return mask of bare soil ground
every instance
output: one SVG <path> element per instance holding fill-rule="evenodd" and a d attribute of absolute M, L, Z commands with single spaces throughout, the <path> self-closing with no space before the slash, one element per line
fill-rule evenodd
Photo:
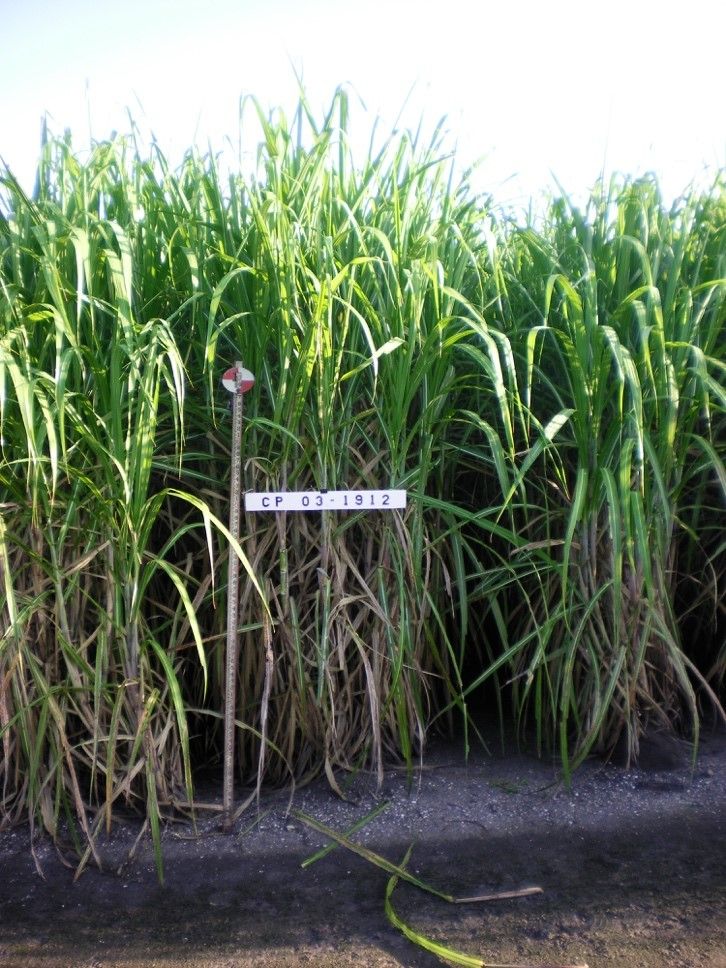
<path fill-rule="evenodd" d="M 392 900 L 399 916 L 420 932 L 492 964 L 545 965 L 586 963 L 592 968 L 726 968 L 726 736 L 722 733 L 704 737 L 695 770 L 684 748 L 654 748 L 633 772 L 592 760 L 577 773 L 569 791 L 559 782 L 555 767 L 524 755 L 474 753 L 465 765 L 459 747 L 440 745 L 408 784 L 405 771 L 390 771 L 380 792 L 368 775 L 357 775 L 349 788 L 351 803 L 342 802 L 323 780 L 295 793 L 294 807 L 342 832 L 384 800 L 390 805 L 352 838 L 398 863 L 414 841 L 410 869 L 443 891 L 462 896 L 541 885 L 543 894 L 487 904 L 451 905 L 402 882 Z M 187 825 L 169 824 L 164 833 L 165 887 L 158 885 L 149 838 L 144 835 L 132 859 L 127 858 L 137 833 L 132 824 L 118 826 L 100 845 L 106 871 L 89 868 L 76 883 L 49 842 L 36 845 L 46 879 L 36 873 L 26 828 L 0 834 L 0 965 L 4 968 L 121 968 L 228 968 L 243 966 L 290 968 L 295 965 L 432 968 L 442 961 L 415 946 L 387 922 L 383 907 L 387 874 L 340 847 L 304 871 L 299 864 L 326 840 L 287 813 L 287 793 L 269 793 L 237 823 L 231 835 L 220 832 L 218 819 L 200 820 L 197 837 Z"/>

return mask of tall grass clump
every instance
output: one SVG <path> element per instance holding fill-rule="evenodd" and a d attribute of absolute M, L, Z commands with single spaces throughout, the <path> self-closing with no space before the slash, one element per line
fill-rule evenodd
<path fill-rule="evenodd" d="M 121 804 L 144 812 L 158 844 L 160 818 L 170 810 L 193 808 L 195 771 L 219 762 L 223 692 L 230 425 L 220 374 L 238 358 L 258 379 L 245 400 L 243 471 L 246 490 L 406 487 L 410 498 L 405 512 L 246 516 L 238 554 L 247 570 L 241 588 L 237 758 L 242 778 L 305 779 L 323 771 L 336 789 L 343 771 L 370 768 L 379 779 L 391 758 L 413 766 L 433 722 L 456 713 L 469 734 L 483 682 L 494 683 L 494 701 L 572 767 L 594 747 L 606 753 L 623 740 L 632 758 L 648 722 L 659 721 L 695 732 L 704 701 L 715 702 L 723 679 L 724 312 L 724 185 L 665 207 L 652 180 L 624 181 L 594 192 L 584 213 L 558 199 L 537 223 L 521 225 L 454 177 L 438 131 L 428 143 L 412 133 L 394 136 L 357 165 L 350 157 L 347 96 L 340 91 L 320 122 L 302 99 L 291 122 L 251 106 L 260 137 L 255 173 L 223 175 L 215 158 L 190 153 L 174 171 L 156 146 L 144 154 L 133 135 L 100 144 L 81 162 L 67 140 L 45 140 L 33 198 L 5 172 L 0 220 L 0 810 L 6 822 L 25 817 L 56 835 L 67 828 L 86 854 Z"/>
<path fill-rule="evenodd" d="M 82 164 L 65 141 L 46 142 L 32 199 L 7 172 L 3 180 L 1 385 L 2 391 L 2 644 L 0 654 L 3 816 L 27 815 L 56 835 L 62 819 L 94 844 L 88 814 L 110 826 L 117 802 L 142 806 L 156 831 L 162 810 L 192 803 L 192 768 L 217 756 L 222 699 L 224 570 L 230 433 L 219 375 L 237 357 L 258 376 L 245 421 L 244 482 L 248 489 L 406 487 L 412 497 L 405 514 L 247 518 L 241 555 L 251 577 L 241 590 L 243 648 L 240 668 L 238 761 L 245 776 L 265 764 L 269 778 L 310 775 L 369 766 L 381 777 L 385 758 L 396 754 L 410 764 L 421 749 L 432 710 L 444 695 L 463 707 L 459 670 L 466 622 L 465 563 L 450 495 L 457 464 L 455 409 L 471 378 L 457 364 L 458 346 L 470 337 L 471 325 L 456 316 L 449 284 L 477 299 L 481 286 L 469 243 L 475 231 L 474 202 L 449 188 L 447 161 L 411 136 L 386 145 L 360 169 L 351 166 L 346 141 L 346 98 L 340 94 L 320 129 L 302 103 L 294 126 L 259 115 L 263 138 L 257 176 L 222 179 L 214 159 L 191 156 L 173 173 L 158 150 L 142 159 L 130 138 L 100 144 Z M 310 130 L 306 148 L 290 132 L 304 122 Z"/>
<path fill-rule="evenodd" d="M 201 591 L 181 553 L 187 534 L 199 528 L 212 563 L 219 550 L 213 547 L 212 524 L 224 531 L 199 493 L 177 489 L 185 439 L 185 365 L 172 314 L 159 315 L 141 281 L 158 270 L 142 249 L 159 241 L 133 220 L 138 205 L 154 206 L 141 162 L 133 172 L 122 144 L 100 146 L 85 167 L 78 164 L 66 143 L 47 143 L 35 199 L 28 198 L 8 173 L 4 181 L 10 210 L 2 221 L 2 335 L 0 339 L 0 388 L 2 435 L 2 520 L 0 524 L 0 570 L 3 594 L 0 690 L 2 813 L 10 820 L 24 813 L 56 836 L 61 819 L 93 845 L 87 810 L 110 826 L 115 803 L 141 801 L 157 834 L 160 804 L 189 803 L 193 792 L 186 704 L 180 685 L 187 649 L 192 649 L 201 682 L 208 678 L 206 650 L 195 611 Z"/>
<path fill-rule="evenodd" d="M 536 726 L 538 739 L 557 746 L 567 770 L 594 748 L 607 753 L 618 747 L 636 761 L 640 737 L 648 727 L 680 726 L 697 740 L 701 708 L 719 706 L 712 684 L 723 673 L 724 505 L 724 323 L 726 319 L 726 197 L 720 180 L 711 195 L 684 197 L 667 210 L 652 178 L 599 186 L 582 213 L 564 199 L 553 201 L 541 226 L 504 226 L 492 255 L 496 297 L 488 319 L 506 336 L 513 356 L 507 433 L 489 434 L 485 463 L 496 469 L 503 500 L 500 513 L 513 534 L 498 550 L 507 563 L 488 558 L 477 594 L 498 633 L 479 680 L 494 674 L 511 685 L 515 716 Z"/>

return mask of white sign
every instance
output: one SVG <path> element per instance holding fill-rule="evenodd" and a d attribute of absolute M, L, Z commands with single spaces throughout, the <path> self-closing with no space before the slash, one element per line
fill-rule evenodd
<path fill-rule="evenodd" d="M 391 490 L 347 490 L 284 492 L 250 492 L 245 495 L 245 510 L 249 512 L 266 511 L 321 511 L 325 510 L 342 511 L 385 510 L 406 508 L 406 490 L 389 489 Z"/>

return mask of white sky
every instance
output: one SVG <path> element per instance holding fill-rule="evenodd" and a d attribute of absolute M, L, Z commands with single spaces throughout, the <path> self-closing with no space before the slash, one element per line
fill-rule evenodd
<path fill-rule="evenodd" d="M 553 175 L 575 195 L 590 186 L 602 171 L 658 172 L 667 196 L 726 165 L 726 2 L 722 0 L 499 0 L 169 0 L 0 0 L 0 154 L 25 184 L 32 187 L 42 114 L 47 111 L 53 131 L 70 128 L 78 148 L 115 130 L 128 131 L 127 108 L 144 131 L 151 130 L 173 160 L 194 142 L 222 149 L 227 138 L 237 144 L 239 95 L 252 93 L 266 105 L 293 108 L 297 86 L 292 65 L 302 73 L 309 99 L 316 110 L 328 105 L 336 85 L 346 82 L 367 107 L 355 119 L 354 134 L 365 144 L 376 115 L 389 131 L 413 87 L 401 121 L 414 127 L 422 115 L 429 129 L 444 115 L 462 164 L 484 157 L 476 185 L 502 202 L 525 203 L 528 196 L 553 187 Z"/>

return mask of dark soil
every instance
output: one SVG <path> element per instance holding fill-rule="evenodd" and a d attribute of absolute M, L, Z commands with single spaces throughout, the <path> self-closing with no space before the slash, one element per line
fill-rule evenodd
<path fill-rule="evenodd" d="M 296 793 L 293 806 L 342 832 L 384 800 L 390 805 L 352 838 L 398 863 L 414 841 L 410 869 L 445 892 L 465 896 L 539 885 L 543 894 L 484 904 L 451 905 L 401 882 L 392 899 L 398 915 L 418 932 L 495 964 L 550 965 L 587 963 L 592 968 L 726 968 L 726 735 L 704 738 L 695 770 L 685 749 L 671 746 L 665 759 L 656 752 L 646 768 L 631 771 L 592 760 L 577 773 L 570 791 L 563 787 L 554 768 L 525 755 L 489 756 L 478 752 L 464 765 L 459 749 L 439 747 L 408 786 L 405 771 L 390 772 L 380 793 L 368 776 L 358 775 L 350 787 L 352 803 L 340 801 L 323 781 Z M 304 871 L 299 864 L 326 841 L 286 812 L 287 794 L 264 795 L 260 807 L 242 816 L 231 835 L 220 833 L 218 819 L 201 819 L 197 838 L 188 827 L 171 823 L 164 832 L 165 887 L 157 882 L 149 838 L 144 835 L 132 859 L 127 858 L 138 831 L 121 825 L 99 846 L 107 870 L 87 869 L 77 882 L 47 841 L 35 846 L 46 879 L 37 875 L 25 828 L 0 835 L 0 964 L 5 968 L 80 966 L 192 966 L 196 968 L 294 965 L 430 968 L 442 961 L 411 943 L 385 919 L 384 894 L 389 875 L 340 847 Z"/>

